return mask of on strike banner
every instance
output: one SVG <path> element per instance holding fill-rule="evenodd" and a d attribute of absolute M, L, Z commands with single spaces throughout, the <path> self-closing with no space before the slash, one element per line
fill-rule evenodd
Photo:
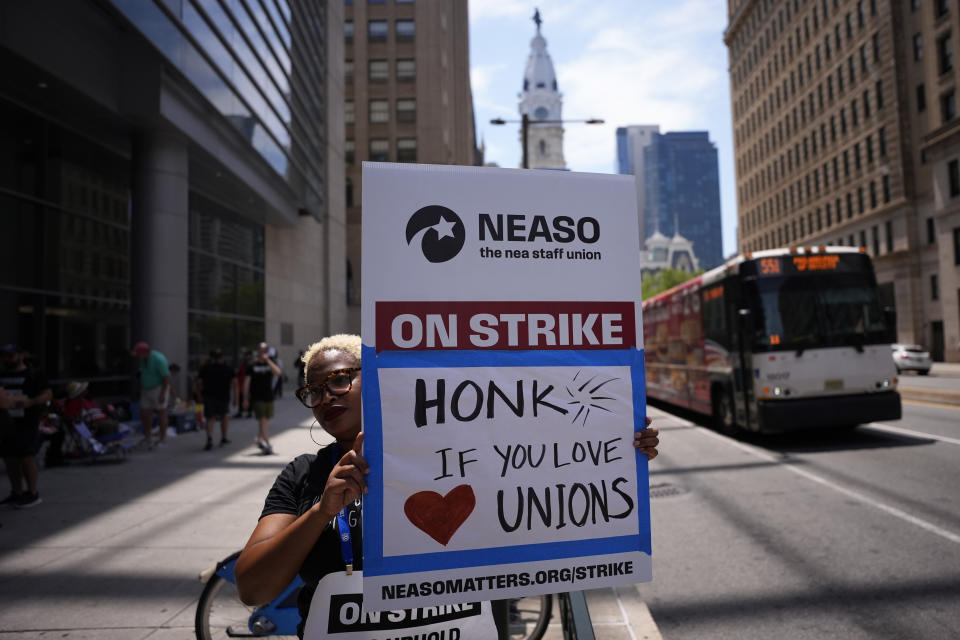
<path fill-rule="evenodd" d="M 362 262 L 363 412 L 369 492 L 364 498 L 364 608 L 372 611 L 488 600 L 640 582 L 652 578 L 647 461 L 631 447 L 634 432 L 643 428 L 645 413 L 640 267 L 635 189 L 632 177 L 563 172 L 400 164 L 364 163 Z"/>

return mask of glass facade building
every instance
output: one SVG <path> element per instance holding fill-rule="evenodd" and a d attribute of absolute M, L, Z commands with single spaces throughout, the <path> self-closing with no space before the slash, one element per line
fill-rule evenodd
<path fill-rule="evenodd" d="M 2 3 L 0 15 L 0 195 L 0 343 L 20 343 L 56 386 L 74 378 L 90 381 L 93 396 L 123 396 L 132 389 L 131 343 L 144 339 L 190 373 L 215 346 L 234 358 L 264 339 L 278 346 L 291 366 L 298 348 L 326 332 L 345 330 L 345 240 L 342 120 L 330 114 L 342 113 L 342 4 L 297 0 L 44 0 L 34 3 Z"/>

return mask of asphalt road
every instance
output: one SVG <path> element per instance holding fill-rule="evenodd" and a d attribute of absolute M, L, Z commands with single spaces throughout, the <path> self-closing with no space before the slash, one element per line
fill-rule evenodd
<path fill-rule="evenodd" d="M 915 372 L 911 372 L 903 371 L 898 376 L 899 384 L 901 388 L 915 388 L 929 390 L 960 390 L 960 379 L 955 377 L 939 376 L 932 374 L 923 377 Z"/>
<path fill-rule="evenodd" d="M 652 407 L 650 413 L 663 433 L 660 457 L 651 465 L 654 581 L 637 587 L 665 639 L 837 638 L 852 639 L 956 639 L 960 629 L 960 409 L 905 403 L 902 421 L 868 425 L 846 433 L 815 432 L 776 438 L 734 440 Z"/>

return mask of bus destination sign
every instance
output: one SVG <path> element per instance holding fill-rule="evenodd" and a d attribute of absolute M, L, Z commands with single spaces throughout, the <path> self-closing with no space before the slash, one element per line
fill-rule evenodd
<path fill-rule="evenodd" d="M 750 275 L 754 270 L 758 277 L 778 277 L 791 274 L 858 271 L 862 269 L 862 256 L 855 254 L 823 254 L 795 255 L 759 258 L 751 263 L 747 262 L 741 268 L 741 272 L 745 275 Z"/>

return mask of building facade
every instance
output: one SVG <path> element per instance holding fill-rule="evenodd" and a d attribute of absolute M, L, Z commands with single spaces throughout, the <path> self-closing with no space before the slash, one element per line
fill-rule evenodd
<path fill-rule="evenodd" d="M 644 207 L 648 237 L 657 231 L 667 236 L 681 235 L 691 242 L 700 267 L 710 269 L 723 263 L 718 163 L 716 147 L 709 140 L 707 132 L 670 132 L 665 134 L 653 133 L 649 144 L 644 149 Z"/>
<path fill-rule="evenodd" d="M 645 180 L 644 157 L 644 149 L 650 144 L 653 134 L 659 133 L 659 125 L 633 125 L 616 128 L 617 164 L 617 170 L 619 174 L 628 175 L 634 175 L 637 195 L 640 247 L 644 247 L 648 235 L 644 188 Z"/>
<path fill-rule="evenodd" d="M 547 49 L 547 42 L 540 33 L 542 21 L 537 10 L 534 17 L 537 32 L 533 39 L 525 68 L 522 89 L 518 97 L 518 110 L 522 121 L 526 120 L 528 126 L 520 128 L 519 137 L 527 168 L 566 170 L 563 152 L 562 95 L 559 91 L 554 67 Z"/>
<path fill-rule="evenodd" d="M 884 302 L 896 308 L 898 341 L 925 345 L 937 360 L 960 361 L 960 121 L 957 117 L 957 41 L 960 34 L 960 9 L 948 0 L 807 0 L 803 1 L 731 0 L 728 4 L 729 23 L 724 37 L 729 53 L 738 195 L 738 240 L 740 251 L 795 245 L 861 245 L 873 258 Z"/>
<path fill-rule="evenodd" d="M 354 0 L 346 2 L 344 27 L 346 151 L 347 261 L 351 326 L 358 330 L 361 276 L 362 161 L 470 165 L 483 164 L 476 143 L 472 95 L 469 74 L 469 44 L 467 0 Z"/>
<path fill-rule="evenodd" d="M 0 167 L 0 220 L 3 226 L 0 277 L 0 336 L 28 348 L 52 380 L 91 379 L 93 395 L 118 395 L 129 390 L 132 341 L 145 340 L 190 371 L 215 347 L 234 357 L 265 339 L 277 346 L 292 378 L 297 351 L 324 334 L 346 329 L 346 232 L 343 166 L 342 4 L 300 0 L 267 0 L 229 4 L 200 0 L 41 0 L 0 5 Z"/>

